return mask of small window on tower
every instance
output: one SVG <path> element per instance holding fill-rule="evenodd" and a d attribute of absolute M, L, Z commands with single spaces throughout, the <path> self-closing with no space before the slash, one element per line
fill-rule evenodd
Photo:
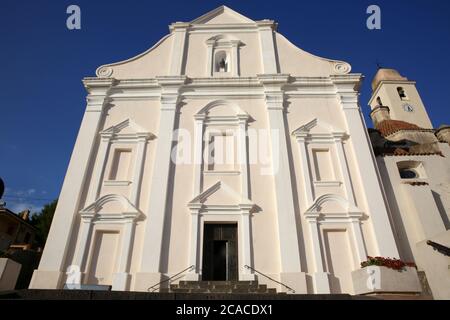
<path fill-rule="evenodd" d="M 421 162 L 417 161 L 405 160 L 407 161 L 399 161 L 397 164 L 398 169 L 399 173 L 401 179 L 426 179 L 426 176 L 423 164 Z"/>
<path fill-rule="evenodd" d="M 398 87 L 397 89 L 399 96 L 401 100 L 408 100 L 408 98 L 405 91 L 403 87 Z"/>
<path fill-rule="evenodd" d="M 413 179 L 418 178 L 418 175 L 416 171 L 412 169 L 401 169 L 399 170 L 400 174 L 400 177 L 403 179 Z"/>
<path fill-rule="evenodd" d="M 376 102 L 377 100 L 377 105 L 379 106 L 383 106 L 382 101 L 380 97 L 377 97 Z"/>

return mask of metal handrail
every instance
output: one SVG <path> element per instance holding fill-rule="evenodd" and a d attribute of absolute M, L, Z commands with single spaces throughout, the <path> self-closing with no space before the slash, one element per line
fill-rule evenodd
<path fill-rule="evenodd" d="M 435 250 L 439 252 L 444 255 L 449 256 L 450 256 L 450 248 L 447 247 L 438 243 L 434 242 L 430 240 L 429 240 L 425 243 L 430 246 Z"/>
<path fill-rule="evenodd" d="M 181 274 L 185 273 L 186 271 L 190 271 L 195 269 L 195 265 L 192 265 L 187 268 L 172 276 L 154 285 L 148 288 L 147 291 L 149 291 L 154 292 L 160 288 L 160 285 L 163 283 L 167 282 L 176 277 L 180 275 Z M 158 288 L 154 288 L 158 286 L 159 286 Z"/>
<path fill-rule="evenodd" d="M 296 291 L 290 287 L 285 284 L 274 279 L 253 268 L 247 265 L 244 265 L 244 267 L 253 271 L 265 277 L 270 280 L 283 286 L 293 293 L 296 293 Z"/>

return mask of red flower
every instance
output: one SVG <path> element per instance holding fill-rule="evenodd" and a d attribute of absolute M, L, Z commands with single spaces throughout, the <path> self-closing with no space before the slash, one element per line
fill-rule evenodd
<path fill-rule="evenodd" d="M 376 257 L 372 257 L 368 256 L 366 261 L 361 262 L 361 267 L 365 267 L 374 265 L 377 266 L 382 266 L 393 269 L 398 271 L 402 271 L 407 267 L 416 267 L 415 263 L 410 262 L 406 263 L 400 260 L 395 258 L 391 259 L 392 258 Z"/>

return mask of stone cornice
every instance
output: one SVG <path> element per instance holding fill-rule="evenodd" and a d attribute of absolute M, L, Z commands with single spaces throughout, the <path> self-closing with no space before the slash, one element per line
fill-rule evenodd
<path fill-rule="evenodd" d="M 111 89 L 116 82 L 116 80 L 111 78 L 110 79 L 96 78 L 84 78 L 82 81 L 88 93 L 86 100 L 87 103 L 86 112 L 102 112 L 106 104 L 110 101 L 109 96 Z"/>
<path fill-rule="evenodd" d="M 267 28 L 272 30 L 275 31 L 277 30 L 278 25 L 275 21 L 266 19 L 264 20 L 256 21 L 256 24 L 259 29 L 267 29 Z"/>
<path fill-rule="evenodd" d="M 83 82 L 88 89 L 90 101 L 99 104 L 107 97 L 114 100 L 159 100 L 162 95 L 169 96 L 178 95 L 190 98 L 225 98 L 229 99 L 240 98 L 262 98 L 268 95 L 278 95 L 282 94 L 287 97 L 326 97 L 331 98 L 337 96 L 349 103 L 357 100 L 359 85 L 361 78 L 361 74 L 353 74 L 325 77 L 294 77 L 287 74 L 265 74 L 254 77 L 207 77 L 189 78 L 185 76 L 165 76 L 149 79 L 141 79 L 85 78 Z"/>
<path fill-rule="evenodd" d="M 156 79 L 159 85 L 163 88 L 178 88 L 185 84 L 186 83 L 188 78 L 185 76 L 157 76 Z"/>
<path fill-rule="evenodd" d="M 343 109 L 359 109 L 359 92 L 362 82 L 363 76 L 360 74 L 350 74 L 346 75 L 332 75 L 331 79 L 335 87 L 336 93 L 342 105 Z"/>
<path fill-rule="evenodd" d="M 182 31 L 186 30 L 191 26 L 190 23 L 180 22 L 174 22 L 176 23 L 172 23 L 169 27 L 170 32 L 177 31 Z"/>
<path fill-rule="evenodd" d="M 257 77 L 261 84 L 262 84 L 266 87 L 280 87 L 289 82 L 290 76 L 289 74 L 258 74 Z"/>
<path fill-rule="evenodd" d="M 342 93 L 350 93 L 359 92 L 360 87 L 362 83 L 363 78 L 363 74 L 347 74 L 345 75 L 331 75 L 330 78 L 333 84 L 335 85 L 337 92 Z"/>

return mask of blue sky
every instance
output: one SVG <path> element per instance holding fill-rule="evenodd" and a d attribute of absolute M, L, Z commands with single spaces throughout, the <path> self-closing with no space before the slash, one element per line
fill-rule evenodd
<path fill-rule="evenodd" d="M 0 61 L 2 61 L 0 83 L 0 174 L 8 187 L 4 198 L 13 210 L 30 208 L 34 211 L 58 196 L 85 107 L 85 92 L 80 79 L 86 76 L 93 76 L 98 65 L 126 59 L 146 50 L 167 33 L 169 24 L 176 21 L 189 21 L 223 4 L 253 19 L 275 19 L 279 24 L 279 31 L 300 48 L 320 56 L 347 61 L 353 66 L 353 72 L 363 73 L 366 78 L 362 89 L 361 104 L 366 116 L 368 112 L 367 102 L 370 96 L 370 82 L 376 70 L 377 60 L 384 66 L 396 68 L 404 75 L 418 82 L 418 89 L 427 107 L 434 126 L 450 122 L 448 101 L 443 99 L 450 89 L 450 0 L 330 1 L 284 1 L 242 0 L 238 1 L 188 0 L 155 1 L 133 0 L 122 1 L 90 0 L 55 1 L 48 0 L 0 0 Z M 380 5 L 382 15 L 382 30 L 369 31 L 366 27 L 366 8 L 372 4 Z M 66 28 L 66 8 L 73 3 L 81 7 L 81 30 L 71 31 Z"/>

